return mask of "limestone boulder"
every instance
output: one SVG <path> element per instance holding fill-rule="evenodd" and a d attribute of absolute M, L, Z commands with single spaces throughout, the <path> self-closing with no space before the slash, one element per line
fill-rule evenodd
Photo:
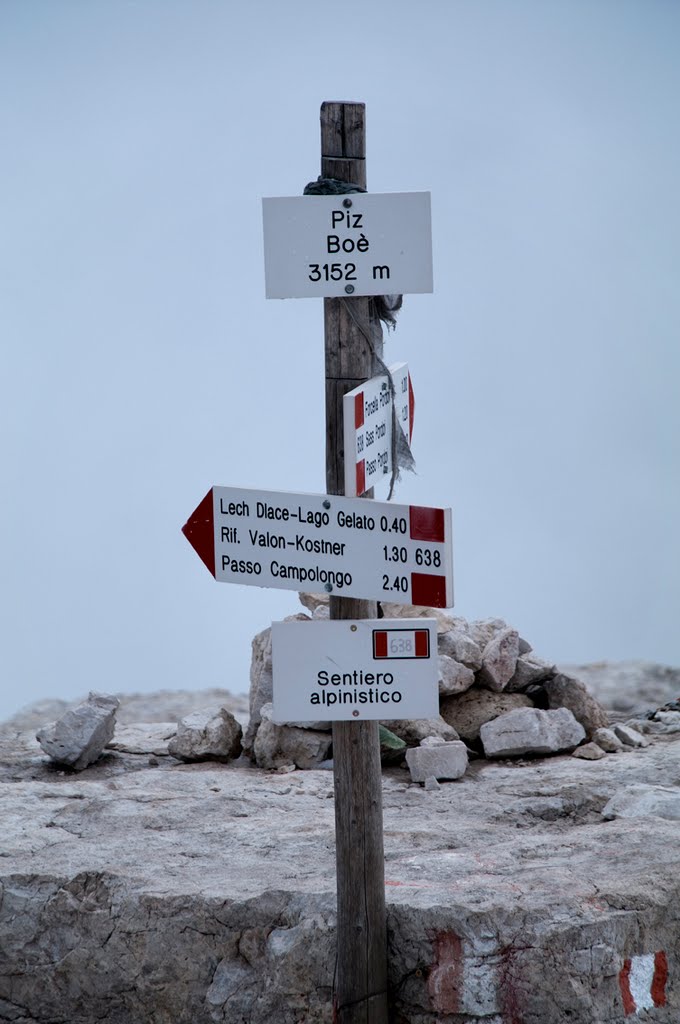
<path fill-rule="evenodd" d="M 532 700 L 523 694 L 496 693 L 475 687 L 457 696 L 444 697 L 440 702 L 441 716 L 446 723 L 455 729 L 460 738 L 472 744 L 479 739 L 481 726 L 497 717 L 515 709 L 533 707 Z"/>
<path fill-rule="evenodd" d="M 604 751 L 608 753 L 614 753 L 622 751 L 624 746 L 622 742 L 611 728 L 599 728 L 594 731 L 593 736 L 593 741 Z"/>
<path fill-rule="evenodd" d="M 611 797 L 602 810 L 602 817 L 607 821 L 619 818 L 657 817 L 674 821 L 680 821 L 680 792 L 674 787 L 644 784 L 625 787 Z"/>
<path fill-rule="evenodd" d="M 329 720 L 307 720 L 303 721 L 297 721 L 277 722 L 276 724 L 303 729 L 309 729 L 317 731 L 323 731 L 330 732 L 332 728 L 332 722 Z"/>
<path fill-rule="evenodd" d="M 381 723 L 391 732 L 404 741 L 407 747 L 417 747 L 425 739 L 433 737 L 447 741 L 456 740 L 460 738 L 455 729 L 444 720 L 440 715 L 435 718 L 426 720 L 389 720 Z"/>
<path fill-rule="evenodd" d="M 599 760 L 607 755 L 602 747 L 595 742 L 588 742 L 577 747 L 573 752 L 572 756 L 586 760 Z"/>
<path fill-rule="evenodd" d="M 482 667 L 482 651 L 476 642 L 464 628 L 457 627 L 439 635 L 438 646 L 439 654 L 447 656 L 475 671 Z"/>
<path fill-rule="evenodd" d="M 591 738 L 596 729 L 606 727 L 609 723 L 609 716 L 607 711 L 604 707 L 587 689 L 583 682 L 560 672 L 554 678 L 546 680 L 542 685 L 548 701 L 548 708 L 553 709 L 564 707 L 568 708 L 583 727 L 588 738 Z"/>
<path fill-rule="evenodd" d="M 666 725 L 673 727 L 676 731 L 680 731 L 680 712 L 675 710 L 671 711 L 657 710 L 654 716 L 654 719 Z"/>
<path fill-rule="evenodd" d="M 468 756 L 465 744 L 459 741 L 452 741 L 427 744 L 408 749 L 406 753 L 406 760 L 410 773 L 412 781 L 424 783 L 428 778 L 458 780 L 465 772 L 468 765 Z"/>
<path fill-rule="evenodd" d="M 117 721 L 114 737 L 107 745 L 107 749 L 130 754 L 146 754 L 156 756 L 169 756 L 168 747 L 169 743 L 177 733 L 177 722 L 141 722 L 133 724 L 121 724 Z"/>
<path fill-rule="evenodd" d="M 466 630 L 481 650 L 483 651 L 496 636 L 509 628 L 508 624 L 501 618 L 494 617 L 481 620 L 472 620 L 466 623 Z"/>
<path fill-rule="evenodd" d="M 176 733 L 168 742 L 168 751 L 173 757 L 186 762 L 213 760 L 220 762 L 227 762 L 240 756 L 241 748 L 242 728 L 233 715 L 225 707 L 214 707 L 195 712 L 180 720 Z"/>
<path fill-rule="evenodd" d="M 482 660 L 482 667 L 478 675 L 479 684 L 495 692 L 503 691 L 515 674 L 519 654 L 520 638 L 516 630 L 508 627 L 497 632 L 483 649 Z"/>
<path fill-rule="evenodd" d="M 614 723 L 613 730 L 615 734 L 622 742 L 626 746 L 636 748 L 647 746 L 649 745 L 650 740 L 635 729 L 627 725 L 620 723 Z"/>
<path fill-rule="evenodd" d="M 262 706 L 260 724 L 256 734 L 253 749 L 255 761 L 258 767 L 268 769 L 276 769 L 292 764 L 299 768 L 308 769 L 317 767 L 329 758 L 332 745 L 332 733 L 276 724 L 271 721 L 272 705 Z"/>
<path fill-rule="evenodd" d="M 273 701 L 273 681 L 271 628 L 267 627 L 255 636 L 252 642 L 252 650 L 250 674 L 249 707 L 250 716 L 243 742 L 243 749 L 245 754 L 252 758 L 254 741 L 260 724 L 262 707 Z M 303 613 L 287 617 L 284 621 L 311 621 L 310 617 Z"/>
<path fill-rule="evenodd" d="M 330 595 L 326 593 L 322 594 L 316 594 L 304 592 L 299 592 L 298 597 L 301 603 L 312 616 L 320 609 L 329 612 L 330 606 Z"/>
<path fill-rule="evenodd" d="M 261 721 L 261 707 L 273 701 L 273 680 L 272 659 L 271 628 L 267 627 L 254 637 L 251 644 L 252 652 L 251 656 L 249 702 L 249 722 L 244 736 L 243 745 L 244 753 L 252 757 L 254 740 Z"/>
<path fill-rule="evenodd" d="M 457 620 L 440 609 L 422 606 L 396 604 L 387 602 L 381 602 L 382 613 L 385 618 L 406 618 L 411 619 L 426 618 L 435 619 L 437 623 L 437 632 L 439 636 L 456 628 Z"/>
<path fill-rule="evenodd" d="M 444 654 L 440 654 L 438 658 L 438 684 L 440 697 L 460 693 L 469 689 L 475 683 L 475 673 L 465 665 Z"/>
<path fill-rule="evenodd" d="M 544 682 L 557 674 L 557 669 L 553 664 L 538 657 L 532 651 L 519 655 L 516 663 L 515 672 L 505 687 L 505 692 L 524 692 L 530 687 Z"/>
<path fill-rule="evenodd" d="M 78 771 L 82 770 L 99 759 L 108 743 L 112 740 L 115 729 L 115 716 L 120 702 L 114 695 L 91 691 L 86 701 L 68 710 L 55 722 L 46 725 L 37 732 L 36 740 L 53 761 Z"/>
<path fill-rule="evenodd" d="M 585 738 L 585 730 L 566 707 L 547 711 L 536 708 L 520 708 L 505 714 L 481 726 L 480 733 L 485 755 L 489 757 L 513 757 L 525 755 L 547 755 L 575 749 Z"/>
<path fill-rule="evenodd" d="M 656 736 L 667 735 L 680 732 L 680 725 L 673 723 L 667 723 L 654 719 L 642 719 L 630 718 L 625 724 L 641 734 L 648 734 Z"/>

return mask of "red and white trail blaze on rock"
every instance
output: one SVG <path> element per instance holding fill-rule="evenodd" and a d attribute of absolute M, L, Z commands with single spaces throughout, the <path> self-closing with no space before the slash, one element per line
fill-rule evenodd
<path fill-rule="evenodd" d="M 501 1014 L 493 1022 L 502 1020 L 504 1024 L 521 1024 L 524 1017 L 515 983 L 517 977 L 513 962 L 514 954 L 511 946 L 501 951 L 500 962 L 492 966 L 484 957 L 470 956 L 464 941 L 452 931 L 440 931 L 432 936 L 433 959 L 427 981 L 428 994 L 432 1008 L 442 1015 L 466 1013 Z M 653 953 L 633 956 L 625 960 L 619 974 L 619 983 L 625 1018 L 642 1011 L 667 1006 L 666 990 L 669 972 L 666 951 L 660 950 Z"/>
<path fill-rule="evenodd" d="M 466 942 L 452 930 L 437 931 L 431 936 L 433 957 L 427 979 L 427 989 L 431 1006 L 438 1014 L 447 1019 L 452 1014 L 471 1014 L 476 1019 L 488 1020 L 501 1009 L 503 1024 L 521 1024 L 520 1020 L 509 1014 L 509 1004 L 503 989 L 503 977 L 499 974 L 498 965 L 489 963 L 487 956 L 473 953 Z M 501 1018 L 494 1016 L 494 1024 L 498 1024 Z"/>
<path fill-rule="evenodd" d="M 649 954 L 634 956 L 625 960 L 619 975 L 619 982 L 625 1016 L 637 1014 L 640 1010 L 666 1006 L 666 985 L 668 977 L 668 965 L 666 953 L 662 950 Z"/>
<path fill-rule="evenodd" d="M 463 967 L 462 944 L 460 937 L 452 932 L 440 932 L 434 938 L 433 944 L 434 960 L 428 978 L 428 992 L 434 1009 L 439 1013 L 454 1014 L 460 1011 L 463 980 Z"/>

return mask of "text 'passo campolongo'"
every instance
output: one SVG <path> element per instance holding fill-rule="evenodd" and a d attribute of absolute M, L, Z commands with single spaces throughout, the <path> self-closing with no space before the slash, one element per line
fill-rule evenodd
<path fill-rule="evenodd" d="M 343 673 L 331 673 L 321 669 L 317 674 L 317 684 L 319 688 L 310 694 L 310 704 L 330 706 L 338 705 L 377 704 L 400 703 L 402 699 L 401 690 L 393 689 L 394 677 L 391 672 L 366 672 L 359 670 Z"/>

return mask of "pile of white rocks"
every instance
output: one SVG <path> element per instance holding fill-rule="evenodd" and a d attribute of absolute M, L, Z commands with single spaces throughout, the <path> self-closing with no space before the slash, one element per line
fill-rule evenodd
<path fill-rule="evenodd" d="M 572 671 L 564 671 L 536 656 L 528 642 L 500 618 L 472 621 L 446 615 L 437 609 L 385 604 L 382 609 L 386 618 L 436 618 L 438 636 L 439 716 L 426 720 L 387 720 L 380 724 L 382 763 L 408 766 L 412 781 L 436 789 L 440 780 L 461 778 L 472 758 L 503 759 L 539 757 L 568 753 L 591 761 L 650 743 L 646 735 L 680 731 L 680 704 L 671 703 L 642 719 L 609 725 L 609 712 Z M 128 710 L 128 722 L 115 721 L 121 699 L 107 694 L 91 693 L 86 701 L 67 709 L 54 722 L 42 727 L 35 738 L 54 763 L 79 772 L 100 759 L 107 750 L 150 755 L 150 759 L 169 756 L 184 762 L 215 761 L 224 763 L 240 759 L 242 753 L 262 769 L 282 772 L 332 766 L 332 723 L 328 721 L 291 722 L 283 726 L 272 721 L 273 684 L 270 627 L 253 639 L 248 718 L 228 706 L 220 691 L 205 691 L 206 705 L 171 721 L 141 721 L 138 715 L 148 709 Z M 303 621 L 328 618 L 328 596 L 300 594 L 305 611 L 290 618 Z"/>
<path fill-rule="evenodd" d="M 495 618 L 473 621 L 447 615 L 436 609 L 384 604 L 383 613 L 387 618 L 424 617 L 437 619 L 439 672 L 439 717 L 425 721 L 384 721 L 381 735 L 388 755 L 390 746 L 402 749 L 398 760 L 406 762 L 413 781 L 437 785 L 436 780 L 458 778 L 464 774 L 470 758 L 502 759 L 545 756 L 566 753 L 592 761 L 649 742 L 638 730 L 616 722 L 610 729 L 608 712 L 577 677 L 559 671 L 556 666 L 535 655 L 530 644 L 503 620 Z M 259 767 L 271 769 L 320 767 L 328 763 L 332 755 L 331 722 L 300 722 L 277 725 L 271 719 L 273 687 L 270 628 L 254 637 L 250 685 L 250 721 L 244 737 L 244 751 Z M 310 621 L 328 616 L 327 596 L 300 594 L 306 612 L 290 617 L 295 620 Z"/>

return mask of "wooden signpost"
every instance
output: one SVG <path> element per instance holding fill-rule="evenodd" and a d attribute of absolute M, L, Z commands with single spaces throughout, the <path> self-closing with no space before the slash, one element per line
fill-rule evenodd
<path fill-rule="evenodd" d="M 326 427 L 326 496 L 212 487 L 182 530 L 215 579 L 227 582 L 329 593 L 331 623 L 303 627 L 298 640 L 287 627 L 300 624 L 277 624 L 272 633 L 285 675 L 305 679 L 306 693 L 275 692 L 275 707 L 283 717 L 311 714 L 333 720 L 337 893 L 337 957 L 334 986 L 334 1024 L 388 1024 L 386 923 L 381 774 L 378 708 L 390 706 L 386 718 L 406 717 L 396 710 L 402 701 L 410 717 L 429 717 L 437 710 L 436 623 L 432 620 L 377 620 L 377 599 L 447 608 L 453 603 L 450 510 L 374 502 L 368 474 L 362 476 L 359 444 L 371 450 L 383 428 L 363 421 L 378 406 L 383 382 L 403 416 L 391 422 L 410 439 L 414 399 L 405 363 L 390 387 L 383 359 L 380 309 L 397 307 L 379 297 L 394 292 L 432 291 L 429 193 L 366 195 L 364 103 L 328 102 L 321 106 L 321 177 L 310 196 L 263 200 L 267 297 L 324 296 Z M 351 400 L 351 491 L 371 501 L 345 496 L 343 406 L 346 393 L 355 392 Z M 308 649 L 312 669 L 300 648 L 314 637 Z M 328 653 L 339 642 L 344 646 L 330 661 Z"/>
<path fill-rule="evenodd" d="M 387 951 L 381 770 L 378 721 L 345 722 L 333 723 L 337 893 L 337 962 L 335 1004 L 338 1024 L 387 1024 Z M 376 356 L 382 361 L 382 329 L 368 297 L 324 299 L 326 402 L 326 485 L 329 493 L 342 494 L 344 489 L 343 395 L 379 372 Z M 326 102 L 321 107 L 321 177 L 341 180 L 366 188 L 365 104 Z M 377 602 L 330 597 L 330 619 L 368 619 L 377 617 Z"/>

